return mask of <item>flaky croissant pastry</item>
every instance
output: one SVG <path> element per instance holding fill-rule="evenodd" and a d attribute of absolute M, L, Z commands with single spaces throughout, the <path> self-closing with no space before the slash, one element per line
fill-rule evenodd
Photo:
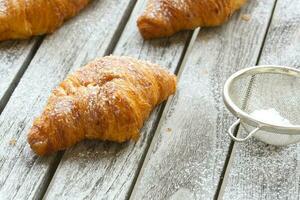
<path fill-rule="evenodd" d="M 75 15 L 80 10 L 88 4 L 89 0 L 0 0 L 0 41 L 4 40 L 13 39 L 20 39 L 27 38 L 34 35 L 39 35 L 52 32 L 60 26 L 62 25 L 63 21 Z"/>
<path fill-rule="evenodd" d="M 120 57 L 110 56 L 95 60 L 68 77 L 52 92 L 45 109 L 41 116 L 36 119 L 28 135 L 28 141 L 32 149 L 39 155 L 49 154 L 57 151 L 65 149 L 84 139 L 93 139 L 123 142 L 131 139 L 136 140 L 139 136 L 139 131 L 145 121 L 154 107 L 158 104 L 167 99 L 169 95 L 174 94 L 176 87 L 176 77 L 158 66 L 142 61 L 126 57 Z"/>
<path fill-rule="evenodd" d="M 145 11 L 139 18 L 137 22 L 140 31 L 142 35 L 145 39 L 157 38 L 158 37 L 170 36 L 177 32 L 181 30 L 189 29 L 193 29 L 197 27 L 214 26 L 219 25 L 223 23 L 231 16 L 234 11 L 238 9 L 244 4 L 245 4 L 246 0 L 149 0 L 147 7 Z"/>

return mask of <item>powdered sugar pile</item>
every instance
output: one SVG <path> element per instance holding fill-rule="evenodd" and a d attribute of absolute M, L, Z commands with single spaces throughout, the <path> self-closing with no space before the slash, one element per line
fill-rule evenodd
<path fill-rule="evenodd" d="M 280 113 L 273 108 L 269 109 L 261 110 L 256 110 L 250 114 L 253 117 L 258 120 L 266 123 L 273 124 L 280 126 L 290 126 L 292 125 L 288 119 L 286 119 L 280 115 Z"/>
<path fill-rule="evenodd" d="M 300 135 L 279 134 L 268 132 L 262 131 L 258 131 L 255 135 L 256 138 L 266 143 L 274 145 L 280 145 L 278 146 L 292 144 L 296 143 L 300 141 Z M 250 114 L 251 116 L 260 121 L 271 124 L 279 126 L 292 126 L 292 125 L 288 119 L 286 119 L 280 115 L 280 113 L 273 108 L 272 109 L 258 110 L 256 110 Z"/>

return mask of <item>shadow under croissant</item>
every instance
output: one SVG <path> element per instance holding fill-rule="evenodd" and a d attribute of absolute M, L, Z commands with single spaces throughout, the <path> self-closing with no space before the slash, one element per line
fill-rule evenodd
<path fill-rule="evenodd" d="M 118 157 L 126 152 L 137 142 L 133 141 L 130 141 L 122 143 L 111 142 L 107 141 L 93 140 L 85 140 L 81 142 L 80 142 L 74 146 L 69 149 L 65 150 L 65 152 L 62 161 L 77 159 L 92 159 L 90 160 L 99 159 L 112 158 L 114 159 Z"/>

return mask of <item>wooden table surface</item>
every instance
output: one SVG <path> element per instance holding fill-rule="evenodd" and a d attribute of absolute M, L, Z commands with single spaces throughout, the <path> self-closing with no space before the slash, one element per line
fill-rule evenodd
<path fill-rule="evenodd" d="M 274 147 L 252 139 L 245 143 L 233 143 L 225 132 L 236 119 L 225 109 L 222 99 L 223 84 L 230 75 L 240 69 L 260 64 L 270 64 L 300 67 L 300 0 L 251 0 L 224 25 L 216 28 L 205 28 L 178 33 L 173 37 L 148 41 L 142 39 L 136 26 L 136 21 L 146 4 L 146 0 L 95 0 L 75 18 L 68 21 L 57 31 L 51 35 L 36 37 L 31 40 L 0 42 L 0 199 L 71 199 L 168 199 L 172 200 L 191 199 L 223 199 L 227 200 L 264 199 L 272 200 L 281 199 L 300 200 L 300 144 L 283 147 Z M 92 141 L 83 142 L 68 150 L 48 157 L 38 157 L 31 150 L 26 140 L 28 131 L 34 118 L 40 114 L 52 89 L 70 73 L 94 58 L 111 54 L 130 56 L 160 64 L 178 75 L 178 92 L 165 103 L 155 109 L 141 131 L 141 137 L 136 143 L 132 142 L 120 144 Z"/>

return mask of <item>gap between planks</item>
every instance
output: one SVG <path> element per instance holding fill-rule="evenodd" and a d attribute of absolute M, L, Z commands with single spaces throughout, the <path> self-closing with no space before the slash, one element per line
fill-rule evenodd
<path fill-rule="evenodd" d="M 230 170 L 232 167 L 233 162 L 234 158 L 234 155 L 236 151 L 236 146 L 234 141 L 232 140 L 231 139 L 230 146 L 228 151 L 228 155 L 225 162 L 218 186 L 214 199 L 217 200 L 222 200 L 224 194 L 228 179 L 230 171 Z M 272 22 L 273 16 L 276 8 L 277 2 L 277 0 L 275 0 L 275 2 L 273 6 L 271 15 L 270 16 L 267 28 L 265 32 L 264 37 L 260 50 L 259 54 L 256 61 L 256 65 L 258 65 L 264 48 L 267 36 L 269 32 L 270 27 Z M 240 128 L 240 124 L 234 131 L 234 136 L 237 136 L 239 132 Z M 247 104 L 247 100 L 245 96 L 245 105 Z M 250 82 L 250 84 L 248 88 L 251 88 L 251 83 L 253 82 Z"/>
<path fill-rule="evenodd" d="M 128 22 L 134 8 L 136 4 L 137 0 L 131 0 L 129 4 L 129 5 L 125 11 L 125 13 L 119 23 L 118 27 L 116 31 L 113 35 L 112 39 L 105 53 L 103 54 L 106 56 L 112 54 L 116 46 L 119 41 L 120 37 L 122 34 L 126 25 Z"/>
<path fill-rule="evenodd" d="M 36 40 L 33 46 L 23 63 L 19 70 L 16 73 L 12 81 L 1 98 L 0 99 L 0 116 L 11 96 L 18 84 L 20 80 L 30 64 L 31 61 L 36 53 L 42 42 L 44 38 L 44 36 L 37 36 Z"/>

